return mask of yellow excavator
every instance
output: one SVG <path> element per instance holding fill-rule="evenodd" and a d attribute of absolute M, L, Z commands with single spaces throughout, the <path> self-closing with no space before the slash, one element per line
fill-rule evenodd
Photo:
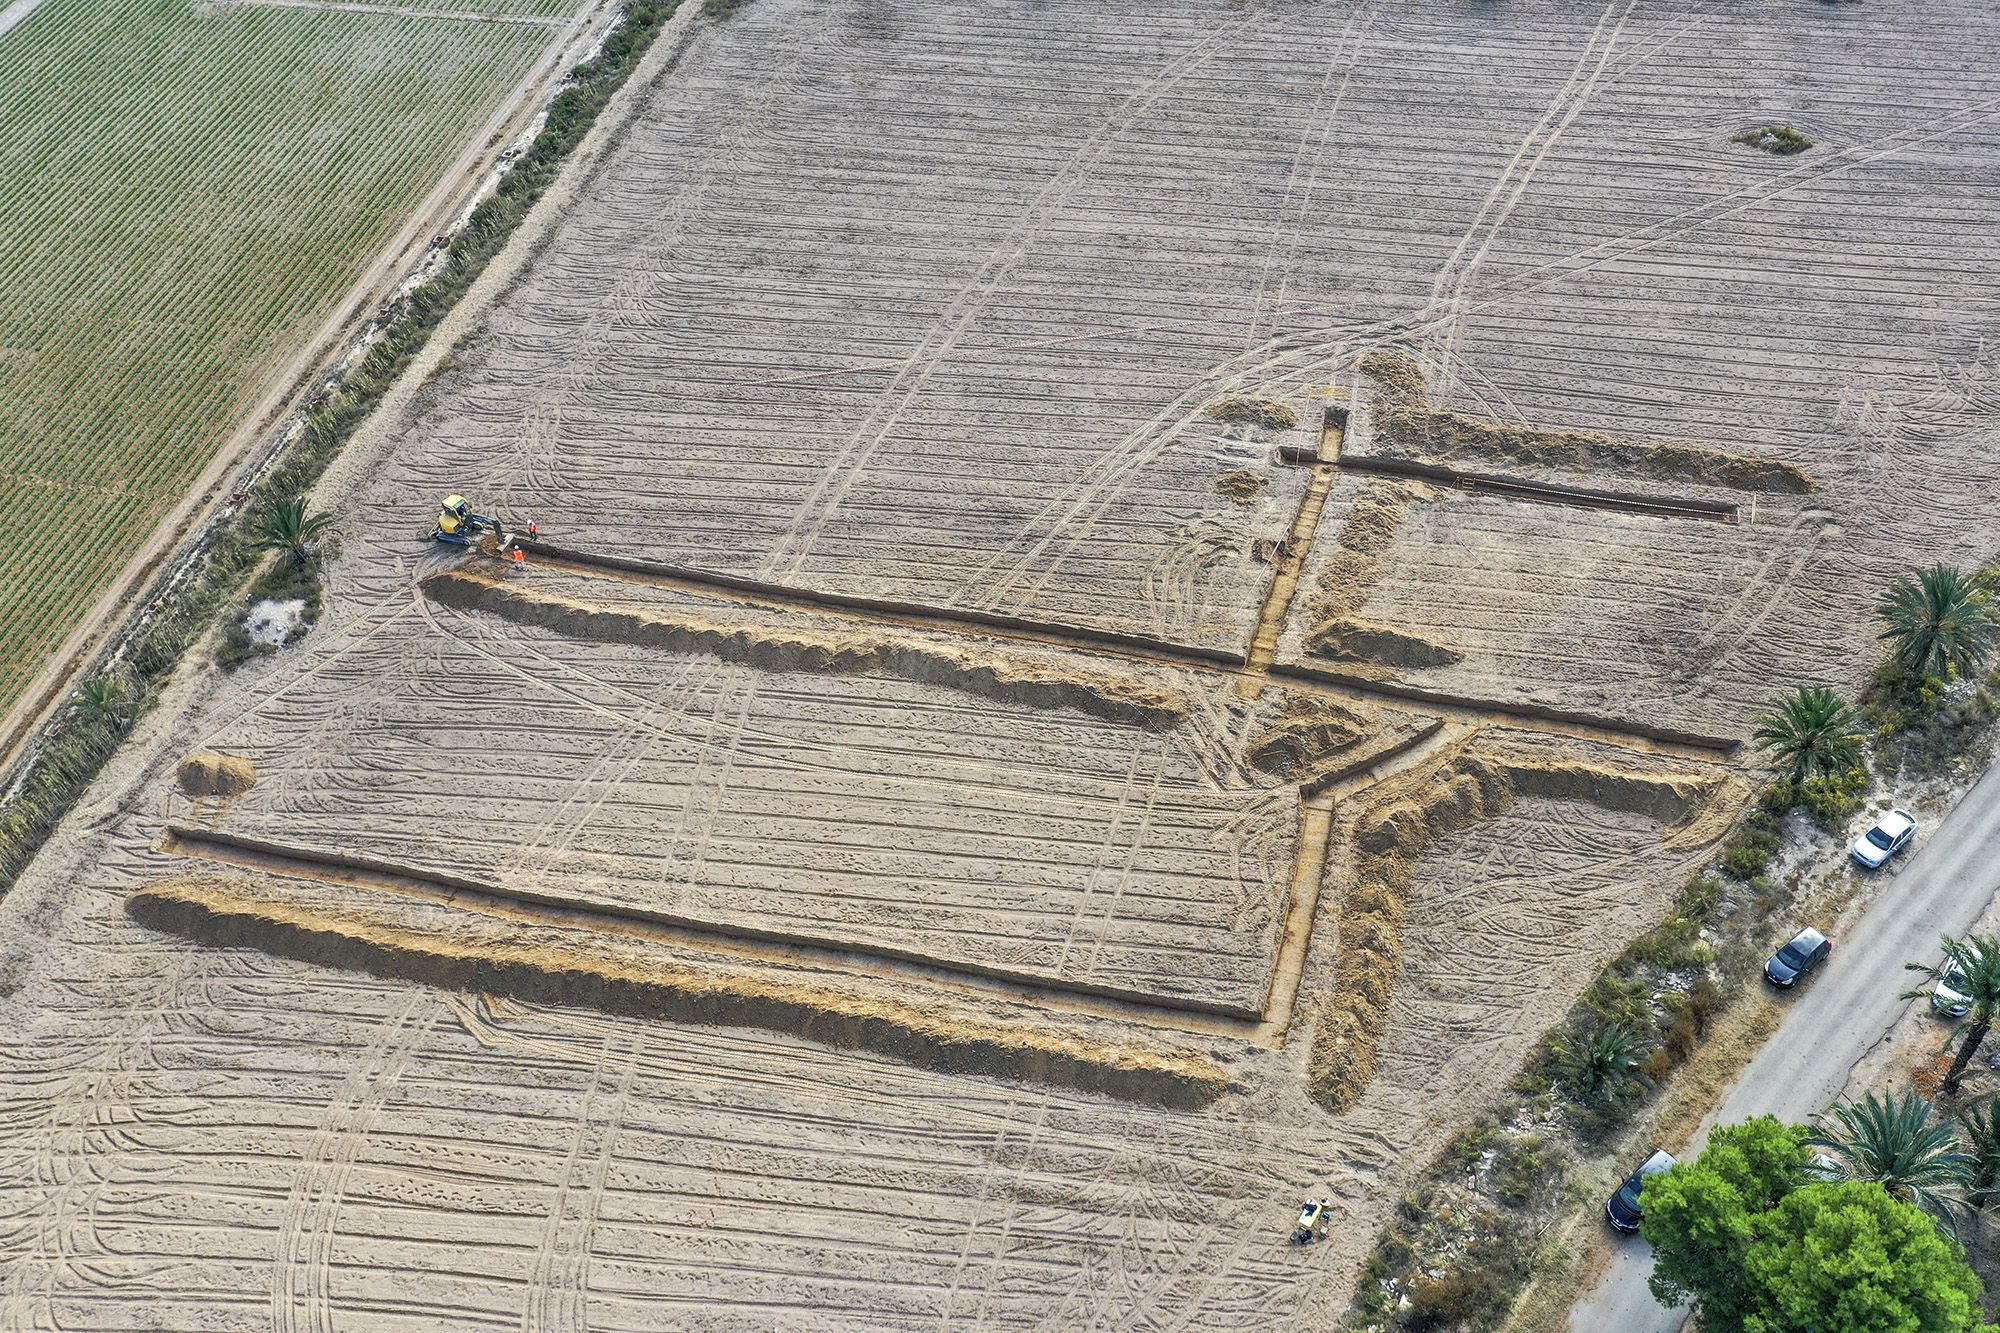
<path fill-rule="evenodd" d="M 461 548 L 471 548 L 479 532 L 490 531 L 504 544 L 506 539 L 499 518 L 472 512 L 465 498 L 458 495 L 449 495 L 443 500 L 435 527 L 431 535 L 433 540 L 443 544 Z"/>

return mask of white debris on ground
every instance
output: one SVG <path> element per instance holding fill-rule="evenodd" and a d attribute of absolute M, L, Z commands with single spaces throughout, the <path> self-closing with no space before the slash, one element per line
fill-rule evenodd
<path fill-rule="evenodd" d="M 307 602 L 301 598 L 281 600 L 267 598 L 257 602 L 250 607 L 244 619 L 244 627 L 252 641 L 259 644 L 277 646 L 286 643 L 294 631 L 300 625 Z"/>

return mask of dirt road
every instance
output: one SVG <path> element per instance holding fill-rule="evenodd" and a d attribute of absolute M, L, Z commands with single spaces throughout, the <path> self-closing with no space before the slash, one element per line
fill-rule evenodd
<path fill-rule="evenodd" d="M 1744 1071 L 1721 1108 L 1697 1136 L 1691 1151 L 1699 1152 L 1710 1124 L 1735 1122 L 1764 1113 L 1803 1122 L 1838 1098 L 1854 1066 L 1883 1038 L 1910 1002 L 1898 998 L 1914 982 L 1904 963 L 1935 958 L 1939 936 L 1963 933 L 1976 922 L 2000 886 L 2000 765 L 1990 770 L 1895 874 L 1857 928 L 1838 940 L 1828 970 L 1791 999 L 1791 1011 L 1768 1043 Z M 1686 1310 L 1664 1310 L 1655 1303 L 1645 1282 L 1652 1266 L 1650 1247 L 1636 1237 L 1624 1244 L 1600 1283 L 1571 1313 L 1573 1333 L 1673 1333 L 1685 1323 Z"/>

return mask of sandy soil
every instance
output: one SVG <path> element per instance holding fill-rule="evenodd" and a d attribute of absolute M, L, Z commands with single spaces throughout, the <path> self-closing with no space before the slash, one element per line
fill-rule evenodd
<path fill-rule="evenodd" d="M 1633 735 L 1645 723 L 1724 735 L 1792 675 L 1860 673 L 1866 602 L 1894 564 L 1988 539 L 1983 379 L 1960 372 L 1980 315 L 1954 265 L 1994 237 L 1972 198 L 1993 89 L 1913 43 L 1963 44 L 1986 20 L 1954 9 L 1920 30 L 1850 7 L 1776 3 L 1720 19 L 1615 6 L 1601 15 L 1061 8 L 1029 26 L 984 9 L 755 2 L 638 87 L 518 254 L 481 287 L 450 370 L 408 392 L 328 493 L 343 537 L 322 623 L 304 643 L 226 679 L 190 679 L 7 902 L 0 1133 L 0 1324 L 26 1328 L 1258 1327 L 1334 1316 L 1401 1189 L 1691 867 L 1745 790 L 1720 747 Z M 1760 498 L 1755 522 L 1623 513 L 1276 461 L 1314 443 L 1319 410 L 1366 399 L 1362 355 L 1391 342 L 1414 353 L 1438 403 L 1504 421 L 1611 431 L 1792 463 L 1816 489 Z M 470 494 L 585 558 L 499 575 L 505 598 L 444 592 L 455 563 L 421 543 L 440 492 Z M 1157 1058 L 1222 1075 L 1198 1105 L 1152 1102 L 1100 1071 Z M 143 905 L 192 873 L 239 884 L 229 930 Z M 1726 144 L 1778 105 L 1825 145 L 1792 167 Z M 1301 676 L 1327 598 L 1354 623 L 1338 688 Z M 1300 1251 L 1283 1238 L 1303 1195 L 1334 1199 L 1332 1239 Z M 1335 1090 L 1315 1044 L 1337 1025 L 1350 1052 Z M 1816 237 L 1811 271 L 1775 243 L 1788 226 Z M 1578 483 L 1623 491 L 1663 483 L 1593 469 Z M 944 1058 L 939 1023 L 993 1053 Z M 1431 716 L 1400 685 L 1466 700 Z M 1600 720 L 1541 726 L 1523 704 Z"/>

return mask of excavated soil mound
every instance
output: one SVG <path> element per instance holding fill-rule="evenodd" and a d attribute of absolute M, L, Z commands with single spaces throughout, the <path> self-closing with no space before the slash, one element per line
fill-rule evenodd
<path fill-rule="evenodd" d="M 1520 797 L 1579 801 L 1646 816 L 1665 825 L 1662 836 L 1667 845 L 1693 846 L 1696 838 L 1711 839 L 1726 827 L 1737 791 L 1724 776 L 1626 771 L 1573 762 L 1549 762 L 1461 751 L 1441 766 L 1385 785 L 1353 827 L 1359 869 L 1341 905 L 1339 947 L 1333 990 L 1322 1004 L 1322 1016 L 1308 1058 L 1308 1082 L 1315 1099 L 1336 1113 L 1352 1108 L 1372 1079 L 1401 957 L 1405 913 L 1419 858 L 1439 838 L 1505 812 Z"/>
<path fill-rule="evenodd" d="M 1205 411 L 1208 416 L 1229 425 L 1252 426 L 1273 431 L 1291 430 L 1298 427 L 1299 419 L 1295 411 L 1284 404 L 1271 400 L 1251 398 L 1225 398 L 1210 405 Z"/>
<path fill-rule="evenodd" d="M 1428 406 L 1422 369 L 1405 352 L 1377 351 L 1364 358 L 1360 366 L 1380 387 L 1374 418 L 1376 440 L 1388 451 L 1420 461 L 1501 463 L 1589 473 L 1605 471 L 1657 481 L 1707 484 L 1748 491 L 1799 494 L 1812 490 L 1811 477 L 1791 464 L 1694 446 L 1638 440 L 1587 431 L 1540 429 L 1500 423 Z"/>
<path fill-rule="evenodd" d="M 1516 795 L 1503 773 L 1488 761 L 1461 754 L 1442 765 L 1386 785 L 1354 827 L 1360 866 L 1341 903 L 1338 954 L 1332 991 L 1324 1000 L 1307 1063 L 1308 1086 L 1316 1101 L 1337 1114 L 1352 1108 L 1372 1079 L 1401 960 L 1404 918 L 1418 858 L 1436 839 L 1508 809 Z"/>
<path fill-rule="evenodd" d="M 1287 701 L 1270 725 L 1251 739 L 1246 749 L 1246 758 L 1253 767 L 1288 781 L 1305 781 L 1317 775 L 1375 729 L 1350 710 L 1326 701 L 1295 699 Z"/>
<path fill-rule="evenodd" d="M 443 605 L 491 614 L 577 638 L 646 646 L 677 653 L 701 653 L 766 669 L 841 674 L 887 674 L 1041 708 L 1062 707 L 1119 721 L 1171 727 L 1185 720 L 1190 706 L 1184 695 L 1145 682 L 1085 668 L 988 652 L 983 649 L 866 632 L 837 636 L 805 628 L 726 623 L 691 614 L 634 611 L 574 600 L 494 580 L 466 570 L 435 575 L 423 583 L 424 594 Z"/>
<path fill-rule="evenodd" d="M 1397 629 L 1348 617 L 1335 617 L 1314 625 L 1306 641 L 1307 651 L 1332 660 L 1372 663 L 1396 668 L 1425 668 L 1447 666 L 1463 660 L 1463 654 L 1449 647 Z"/>
<path fill-rule="evenodd" d="M 197 798 L 231 798 L 247 792 L 257 781 L 255 764 L 249 758 L 212 752 L 198 752 L 183 759 L 177 770 L 178 783 L 185 794 Z"/>
<path fill-rule="evenodd" d="M 588 929 L 535 926 L 464 910 L 442 928 L 433 918 L 397 918 L 393 898 L 373 913 L 307 903 L 275 885 L 239 878 L 189 875 L 144 885 L 127 899 L 127 913 L 143 924 L 217 946 L 248 947 L 311 963 L 448 989 L 504 995 L 538 1004 L 584 1005 L 620 1015 L 775 1030 L 841 1049 L 863 1049 L 940 1071 L 1051 1084 L 1174 1109 L 1194 1110 L 1219 1098 L 1231 1085 L 1221 1065 L 1199 1054 L 1107 1043 L 1057 1029 L 983 1020 L 976 1013 L 944 1004 L 922 1006 L 768 975 L 693 966 L 653 945 L 604 937 Z"/>

